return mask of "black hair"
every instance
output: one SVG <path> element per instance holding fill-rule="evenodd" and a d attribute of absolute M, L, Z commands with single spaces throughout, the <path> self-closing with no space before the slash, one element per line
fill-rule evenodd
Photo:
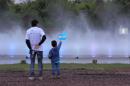
<path fill-rule="evenodd" d="M 56 40 L 52 40 L 51 43 L 52 47 L 56 47 L 57 45 L 57 41 Z"/>
<path fill-rule="evenodd" d="M 31 21 L 31 25 L 33 26 L 37 26 L 37 25 L 39 22 L 35 19 Z"/>

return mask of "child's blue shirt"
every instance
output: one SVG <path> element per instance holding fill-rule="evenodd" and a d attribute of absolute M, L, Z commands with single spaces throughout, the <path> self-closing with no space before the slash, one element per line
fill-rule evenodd
<path fill-rule="evenodd" d="M 62 42 L 60 40 L 60 42 L 57 47 L 52 48 L 49 52 L 49 56 L 48 54 L 49 59 L 51 59 L 51 61 L 55 63 L 59 63 L 60 59 L 60 57 L 59 53 Z"/>

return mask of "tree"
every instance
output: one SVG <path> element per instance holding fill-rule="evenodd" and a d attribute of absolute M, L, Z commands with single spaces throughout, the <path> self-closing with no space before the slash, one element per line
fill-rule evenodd
<path fill-rule="evenodd" d="M 13 3 L 12 2 L 11 0 L 0 0 L 0 11 L 5 11 L 9 10 L 9 5 Z"/>

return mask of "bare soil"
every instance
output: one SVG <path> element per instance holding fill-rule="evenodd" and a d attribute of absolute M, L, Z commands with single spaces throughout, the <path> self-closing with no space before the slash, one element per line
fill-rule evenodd
<path fill-rule="evenodd" d="M 28 77 L 28 73 L 24 71 L 0 71 L 0 86 L 130 86 L 130 69 L 116 69 L 109 71 L 111 70 L 100 71 L 102 70 L 92 70 L 78 69 L 76 70 L 61 70 L 61 78 L 59 79 L 55 79 L 51 78 L 51 71 L 49 70 L 45 70 L 43 74 L 43 80 L 41 80 L 41 81 L 37 79 L 33 81 L 29 80 Z"/>

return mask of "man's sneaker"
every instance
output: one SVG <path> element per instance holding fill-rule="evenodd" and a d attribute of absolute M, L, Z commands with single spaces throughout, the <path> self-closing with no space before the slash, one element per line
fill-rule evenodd
<path fill-rule="evenodd" d="M 35 80 L 35 77 L 30 77 L 27 79 L 31 80 Z"/>
<path fill-rule="evenodd" d="M 43 77 L 38 77 L 39 80 L 43 80 Z"/>

